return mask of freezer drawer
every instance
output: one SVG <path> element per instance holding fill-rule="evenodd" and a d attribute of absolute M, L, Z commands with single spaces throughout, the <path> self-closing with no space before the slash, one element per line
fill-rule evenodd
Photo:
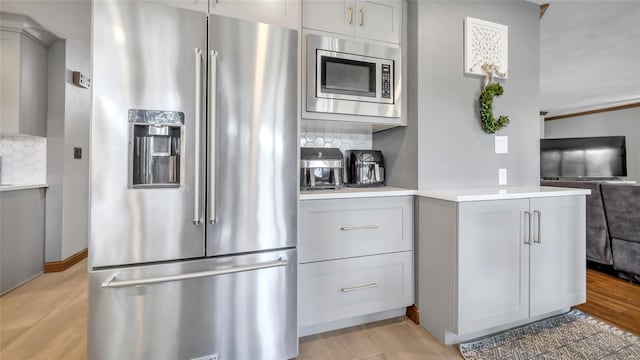
<path fill-rule="evenodd" d="M 395 309 L 410 305 L 414 302 L 413 292 L 412 251 L 321 262 L 300 265 L 300 326 L 308 326 L 368 314 Z"/>
<path fill-rule="evenodd" d="M 88 359 L 192 359 L 216 354 L 219 359 L 285 359 L 297 356 L 297 319 L 296 278 L 297 258 L 296 249 L 257 254 L 175 263 L 96 271 L 90 272 L 89 314 L 92 325 L 89 330 Z"/>

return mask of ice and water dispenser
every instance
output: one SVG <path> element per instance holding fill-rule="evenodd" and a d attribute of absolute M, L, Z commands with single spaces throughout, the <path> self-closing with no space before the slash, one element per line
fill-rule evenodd
<path fill-rule="evenodd" d="M 165 187 L 180 187 L 181 181 L 183 154 L 182 145 L 184 137 L 184 113 L 171 111 L 146 110 L 132 109 L 128 113 L 129 121 L 129 174 L 130 186 L 134 188 Z"/>

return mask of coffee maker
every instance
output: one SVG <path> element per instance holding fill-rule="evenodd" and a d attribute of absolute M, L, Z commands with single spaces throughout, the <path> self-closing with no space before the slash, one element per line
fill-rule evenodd
<path fill-rule="evenodd" d="M 383 186 L 385 177 L 384 159 L 381 151 L 375 150 L 348 150 L 346 153 L 346 169 L 348 186 L 357 187 L 364 187 Z"/>
<path fill-rule="evenodd" d="M 300 178 L 300 184 L 301 190 L 326 189 L 340 189 L 343 185 L 343 154 L 338 148 L 309 148 L 301 147 Z"/>

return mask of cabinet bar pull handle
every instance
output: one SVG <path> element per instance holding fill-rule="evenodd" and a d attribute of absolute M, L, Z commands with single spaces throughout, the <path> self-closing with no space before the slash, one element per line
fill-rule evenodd
<path fill-rule="evenodd" d="M 209 197 L 208 208 L 208 220 L 210 224 L 214 224 L 216 221 L 216 207 L 215 203 L 216 179 L 216 127 L 217 123 L 216 119 L 217 113 L 217 81 L 218 53 L 213 50 L 210 53 L 210 82 L 209 115 L 209 167 L 208 181 L 209 181 L 208 191 Z"/>
<path fill-rule="evenodd" d="M 347 23 L 352 24 L 353 24 L 353 5 L 349 5 L 348 9 L 349 11 L 349 22 Z"/>
<path fill-rule="evenodd" d="M 195 138 L 194 145 L 195 149 L 194 156 L 195 161 L 194 172 L 194 211 L 193 224 L 197 226 L 201 224 L 200 211 L 200 169 L 202 164 L 200 159 L 201 151 L 201 115 L 202 107 L 201 103 L 202 97 L 202 54 L 200 48 L 195 48 L 195 98 Z"/>
<path fill-rule="evenodd" d="M 359 290 L 367 289 L 371 288 L 375 288 L 379 286 L 377 283 L 370 283 L 372 284 L 367 284 L 365 285 L 347 288 L 341 288 L 341 292 L 349 292 Z"/>
<path fill-rule="evenodd" d="M 376 225 L 364 225 L 366 226 L 350 227 L 340 227 L 340 230 L 345 231 L 357 230 L 368 229 L 375 229 L 380 228 Z"/>
<path fill-rule="evenodd" d="M 364 21 L 365 9 L 364 7 L 361 7 L 360 10 L 361 17 L 360 22 L 360 26 L 363 26 Z"/>
<path fill-rule="evenodd" d="M 525 211 L 524 214 L 526 215 L 528 222 L 528 233 L 526 237 L 526 239 L 524 243 L 528 245 L 531 245 L 532 229 L 532 216 L 530 211 Z"/>
<path fill-rule="evenodd" d="M 535 209 L 534 214 L 537 214 L 537 221 L 538 219 L 537 226 L 537 242 L 535 239 L 534 242 L 535 243 L 541 244 L 541 211 Z"/>

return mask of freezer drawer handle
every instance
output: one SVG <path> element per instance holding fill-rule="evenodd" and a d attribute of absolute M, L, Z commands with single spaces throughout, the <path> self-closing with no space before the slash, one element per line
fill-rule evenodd
<path fill-rule="evenodd" d="M 175 281 L 201 278 L 256 270 L 269 268 L 286 266 L 289 262 L 285 258 L 281 257 L 278 260 L 258 263 L 250 265 L 246 265 L 217 270 L 210 270 L 206 271 L 182 274 L 156 277 L 143 279 L 125 280 L 117 280 L 116 278 L 120 273 L 115 273 L 102 283 L 102 288 L 117 288 L 139 286 Z"/>
<path fill-rule="evenodd" d="M 380 228 L 376 225 L 364 225 L 366 226 L 350 227 L 341 227 L 340 230 L 345 231 L 357 230 L 368 229 L 376 229 Z"/>
<path fill-rule="evenodd" d="M 351 292 L 351 291 L 367 289 L 371 288 L 375 288 L 379 286 L 377 283 L 372 283 L 370 284 L 347 288 L 341 288 L 341 292 Z"/>

